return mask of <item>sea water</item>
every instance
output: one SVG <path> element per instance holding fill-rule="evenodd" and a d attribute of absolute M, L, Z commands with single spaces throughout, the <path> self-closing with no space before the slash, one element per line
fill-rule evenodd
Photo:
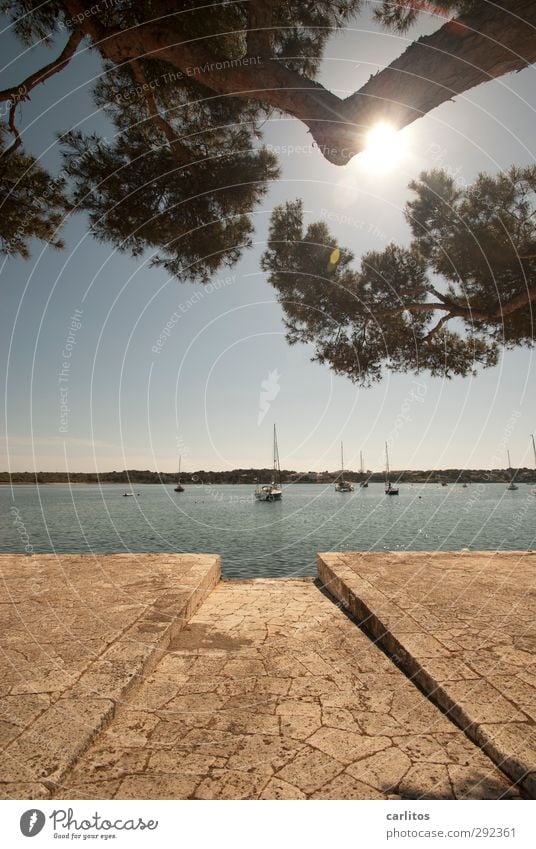
<path fill-rule="evenodd" d="M 0 551 L 18 553 L 60 552 L 101 553 L 128 552 L 199 552 L 220 554 L 225 577 L 304 576 L 315 575 L 315 556 L 318 551 L 357 550 L 361 551 L 533 549 L 536 541 L 536 497 L 531 486 L 520 484 L 518 491 L 508 492 L 504 484 L 441 485 L 435 484 L 401 484 L 399 497 L 386 497 L 382 485 L 375 483 L 351 493 L 335 493 L 333 485 L 297 484 L 285 486 L 281 502 L 256 502 L 252 485 L 186 485 L 184 493 L 175 493 L 170 485 L 133 485 L 134 497 L 124 497 L 124 485 L 82 485 L 0 486 Z"/>

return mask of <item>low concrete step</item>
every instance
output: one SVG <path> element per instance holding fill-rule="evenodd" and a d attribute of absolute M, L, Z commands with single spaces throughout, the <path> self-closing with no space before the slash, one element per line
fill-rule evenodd
<path fill-rule="evenodd" d="M 91 745 L 56 792 L 59 798 L 78 799 L 307 799 L 379 799 L 516 798 L 518 792 L 483 752 L 434 706 L 327 595 L 310 579 L 221 581 L 142 684 L 118 710 L 108 728 Z"/>
<path fill-rule="evenodd" d="M 3 654 L 0 664 L 0 743 L 1 747 L 0 798 L 48 798 L 95 737 L 108 725 L 122 701 L 156 665 L 172 642 L 220 579 L 220 559 L 217 555 L 123 554 L 119 555 L 0 555 L 0 624 Z"/>
<path fill-rule="evenodd" d="M 476 743 L 486 752 L 503 772 L 532 798 L 536 796 L 536 553 L 532 552 L 454 552 L 324 553 L 318 555 L 318 574 L 327 591 L 349 609 L 375 641 L 393 657 L 403 671 Z"/>

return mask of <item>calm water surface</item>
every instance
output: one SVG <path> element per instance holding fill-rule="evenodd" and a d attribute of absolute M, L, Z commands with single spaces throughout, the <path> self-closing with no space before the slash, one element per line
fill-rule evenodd
<path fill-rule="evenodd" d="M 314 575 L 317 551 L 342 550 L 533 549 L 536 545 L 536 498 L 530 486 L 520 485 L 517 492 L 508 492 L 503 484 L 474 484 L 465 489 L 458 485 L 401 485 L 399 497 L 386 497 L 380 484 L 349 494 L 335 493 L 332 485 L 292 485 L 285 487 L 281 503 L 257 503 L 253 497 L 253 485 L 206 486 L 190 484 L 182 494 L 173 493 L 173 486 L 143 485 L 133 488 L 140 496 L 123 498 L 124 487 L 113 485 L 0 486 L 0 551 L 23 552 L 28 541 L 34 552 L 216 552 L 222 554 L 224 575 L 230 577 Z"/>

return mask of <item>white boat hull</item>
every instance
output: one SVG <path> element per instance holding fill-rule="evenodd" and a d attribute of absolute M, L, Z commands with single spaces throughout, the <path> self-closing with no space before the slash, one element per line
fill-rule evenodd
<path fill-rule="evenodd" d="M 335 491 L 340 492 L 353 492 L 354 490 L 354 486 L 349 482 L 341 482 L 335 484 Z"/>
<path fill-rule="evenodd" d="M 272 502 L 277 500 L 281 500 L 282 496 L 282 491 L 279 487 L 271 485 L 267 485 L 256 488 L 255 495 L 256 500 L 268 502 Z"/>

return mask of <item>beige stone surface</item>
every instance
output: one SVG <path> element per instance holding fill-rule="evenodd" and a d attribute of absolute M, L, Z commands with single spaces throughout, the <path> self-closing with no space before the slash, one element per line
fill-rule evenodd
<path fill-rule="evenodd" d="M 367 631 L 460 727 L 483 748 L 512 780 L 520 783 L 528 795 L 536 797 L 536 552 L 395 552 L 389 553 L 327 553 L 318 556 L 319 576 L 326 590 L 351 610 Z M 458 772 L 449 767 L 450 780 Z"/>
<path fill-rule="evenodd" d="M 50 794 L 65 773 L 109 721 L 129 692 L 151 669 L 220 577 L 219 557 L 212 555 L 122 555 L 0 555 L 0 626 L 2 653 L 0 664 L 0 798 L 39 798 Z"/>
<path fill-rule="evenodd" d="M 55 789 L 57 798 L 124 798 L 260 799 L 504 798 L 518 793 L 474 743 L 434 706 L 327 595 L 310 579 L 220 582 L 185 628 L 171 642 L 155 669 L 116 711 L 114 718 Z"/>

